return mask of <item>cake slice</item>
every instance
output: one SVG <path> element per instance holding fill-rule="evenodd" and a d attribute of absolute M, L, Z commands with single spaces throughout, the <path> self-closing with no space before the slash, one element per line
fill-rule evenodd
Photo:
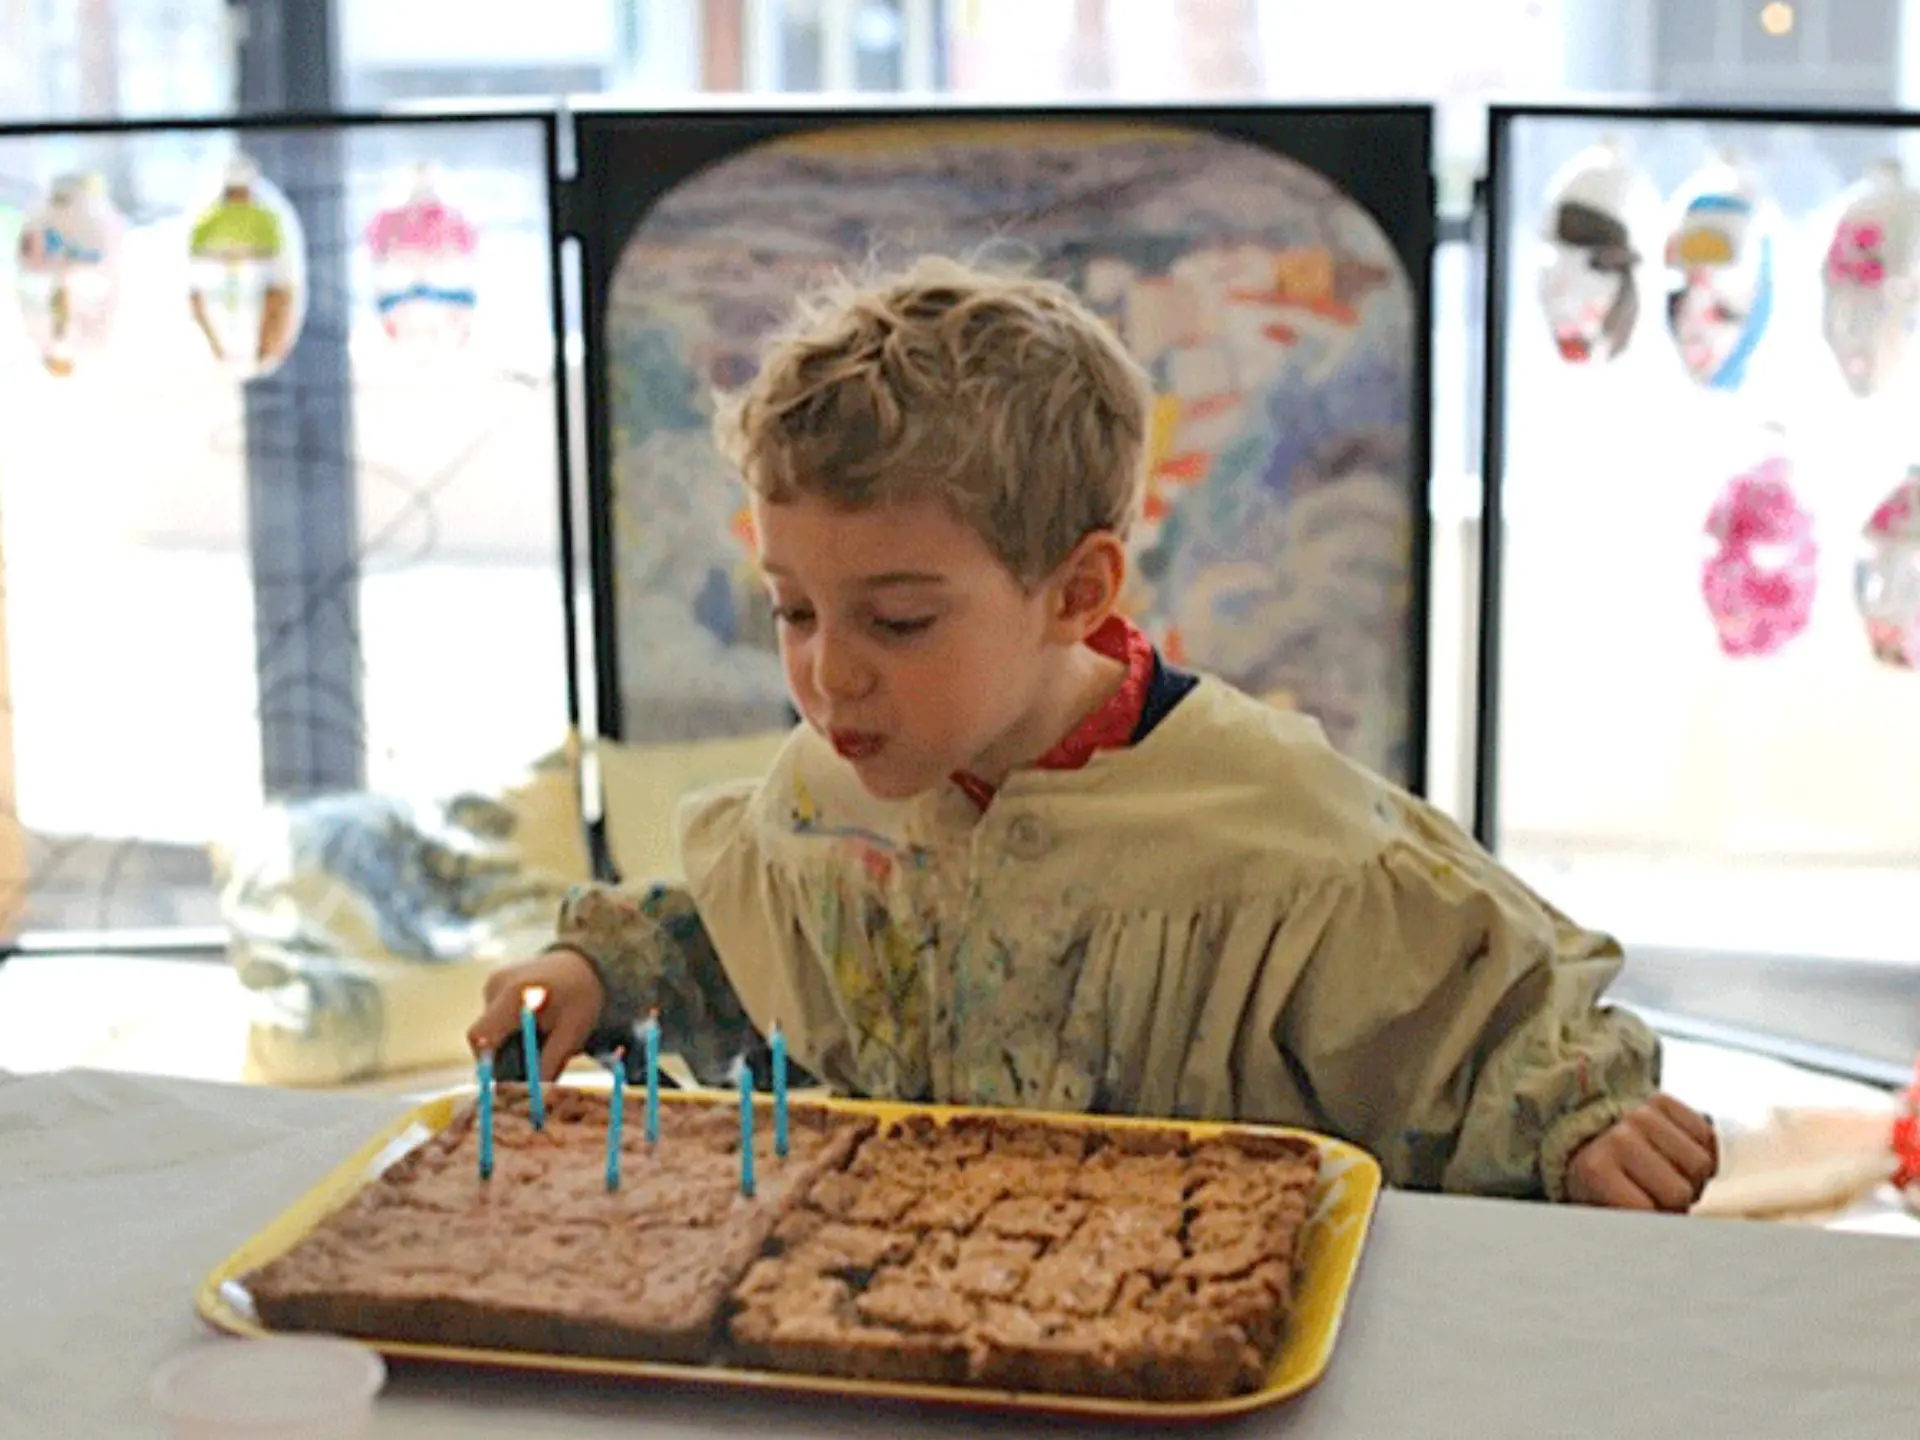
<path fill-rule="evenodd" d="M 797 1201 L 762 1260 L 734 1293 L 728 1333 L 738 1363 L 871 1380 L 920 1381 L 1148 1401 L 1199 1401 L 1258 1388 L 1283 1336 L 1320 1154 L 1310 1142 L 1263 1135 L 1192 1141 L 1175 1131 L 1134 1131 L 977 1115 L 941 1127 L 917 1120 L 864 1142 L 848 1170 L 825 1178 Z"/>
<path fill-rule="evenodd" d="M 872 1123 L 797 1104 L 790 1109 L 790 1154 L 784 1161 L 772 1156 L 769 1115 L 756 1128 L 756 1195 L 746 1199 L 739 1192 L 739 1118 L 732 1104 L 662 1106 L 660 1144 L 650 1148 L 631 1113 L 623 1134 L 621 1187 L 605 1189 L 606 1095 L 550 1086 L 546 1126 L 532 1129 L 524 1086 L 501 1086 L 496 1099 L 494 1175 L 480 1180 L 474 1113 L 465 1109 L 447 1129 L 400 1160 L 289 1251 L 243 1279 L 261 1322 L 272 1329 L 327 1331 L 372 1339 L 463 1347 L 692 1363 L 707 1359 L 730 1292 L 764 1248 L 780 1217 L 821 1175 L 843 1168 Z"/>

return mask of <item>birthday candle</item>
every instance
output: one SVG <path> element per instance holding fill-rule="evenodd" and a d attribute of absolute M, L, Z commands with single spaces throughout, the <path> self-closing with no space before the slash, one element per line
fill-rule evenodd
<path fill-rule="evenodd" d="M 490 1049 L 481 1051 L 477 1063 L 479 1150 L 479 1178 L 483 1181 L 490 1179 L 494 1168 L 494 1082 L 492 1053 Z"/>
<path fill-rule="evenodd" d="M 521 1018 L 523 1047 L 529 1092 L 529 1107 L 532 1126 L 536 1130 L 544 1129 L 545 1109 L 541 1077 L 538 1033 L 535 1021 L 535 1009 L 545 1000 L 545 987 L 533 986 L 524 991 Z"/>
<path fill-rule="evenodd" d="M 740 1107 L 741 1153 L 740 1186 L 742 1195 L 750 1199 L 755 1195 L 753 1087 L 753 1077 L 750 1069 L 741 1059 L 736 1059 L 735 1068 L 738 1086 Z"/>
<path fill-rule="evenodd" d="M 646 1090 L 645 1111 L 646 1140 L 649 1145 L 657 1145 L 659 1138 L 659 1079 L 660 1027 L 656 1010 L 650 1014 L 643 1028 Z"/>
<path fill-rule="evenodd" d="M 620 1183 L 621 1151 L 623 1134 L 625 1079 L 624 1050 L 616 1050 L 611 1063 L 612 1083 L 610 1102 L 606 1165 L 606 1188 L 610 1191 L 618 1190 Z"/>
<path fill-rule="evenodd" d="M 774 1151 L 777 1157 L 786 1159 L 789 1149 L 787 1099 L 787 1046 L 783 1031 L 777 1021 L 771 1027 L 770 1041 L 774 1114 Z"/>

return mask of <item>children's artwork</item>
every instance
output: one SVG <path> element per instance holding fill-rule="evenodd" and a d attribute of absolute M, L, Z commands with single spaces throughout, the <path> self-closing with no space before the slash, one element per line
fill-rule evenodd
<path fill-rule="evenodd" d="M 365 235 L 372 262 L 376 304 L 384 330 L 397 344 L 429 350 L 462 346 L 469 338 L 477 297 L 473 264 L 479 235 L 465 215 L 440 199 L 432 172 L 422 166 L 406 201 L 376 214 Z"/>
<path fill-rule="evenodd" d="M 291 352 L 305 318 L 305 242 L 299 218 L 283 194 L 259 174 L 256 166 L 242 155 L 229 163 L 219 197 L 194 221 L 189 238 L 191 312 L 217 363 L 235 379 L 254 379 L 273 373 Z"/>
<path fill-rule="evenodd" d="M 1822 274 L 1824 292 L 1823 333 L 1838 362 L 1844 382 L 1854 395 L 1865 398 L 1883 390 L 1903 366 L 1920 311 L 1920 285 L 1915 274 L 1920 255 L 1920 193 L 1907 183 L 1898 162 L 1884 160 L 1849 194 L 1826 253 Z"/>
<path fill-rule="evenodd" d="M 745 492 L 710 440 L 716 393 L 750 379 L 761 339 L 788 316 L 795 292 L 840 272 L 895 267 L 924 252 L 991 259 L 1067 283 L 1114 326 L 1155 380 L 1149 480 L 1129 608 L 1173 661 L 1208 670 L 1276 703 L 1315 714 L 1342 749 L 1392 776 L 1409 773 L 1413 632 L 1423 602 L 1412 586 L 1415 522 L 1416 306 L 1407 273 L 1373 217 L 1319 173 L 1244 141 L 1179 128 L 1125 124 L 901 122 L 777 139 L 709 167 L 666 194 L 629 238 L 610 282 L 606 314 L 620 684 L 627 741 L 680 740 L 778 730 L 788 716 L 769 603 L 754 572 Z"/>
<path fill-rule="evenodd" d="M 124 223 L 97 176 L 67 176 L 55 181 L 43 203 L 22 221 L 17 244 L 17 291 L 28 333 L 49 372 L 61 376 L 71 374 L 82 357 L 100 351 L 108 341 L 119 297 L 119 254 Z"/>
<path fill-rule="evenodd" d="M 1908 669 L 1920 669 L 1920 466 L 1915 466 L 1875 510 L 1863 528 L 1865 547 L 1856 567 L 1856 600 L 1874 658 L 1888 665 Z"/>
<path fill-rule="evenodd" d="M 1608 362 L 1626 350 L 1641 316 L 1640 271 L 1658 224 L 1659 199 L 1650 181 L 1634 167 L 1618 144 L 1607 140 L 1578 154 L 1557 174 L 1552 184 L 1544 227 L 1546 255 L 1540 278 L 1540 298 L 1555 345 L 1565 362 L 1582 365 Z"/>
<path fill-rule="evenodd" d="M 1773 655 L 1808 627 L 1816 585 L 1817 546 L 1812 516 L 1798 501 L 1791 484 L 1791 464 L 1784 456 L 1774 455 L 1728 482 L 1712 506 L 1704 528 L 1713 546 L 1702 571 L 1702 590 L 1723 653 L 1734 658 Z"/>
<path fill-rule="evenodd" d="M 1664 249 L 1669 276 L 1668 323 L 1687 373 L 1710 389 L 1735 390 L 1743 383 L 1753 354 L 1768 327 L 1773 312 L 1774 246 L 1779 217 L 1750 170 L 1732 156 L 1722 156 L 1692 176 L 1677 195 L 1677 217 Z"/>

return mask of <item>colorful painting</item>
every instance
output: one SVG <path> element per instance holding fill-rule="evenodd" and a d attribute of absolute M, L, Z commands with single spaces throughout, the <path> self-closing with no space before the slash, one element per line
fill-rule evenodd
<path fill-rule="evenodd" d="M 423 166 L 416 171 L 407 199 L 376 214 L 364 237 L 372 263 L 376 306 L 385 332 L 397 345 L 426 352 L 463 346 L 470 336 L 477 295 L 474 271 L 479 232 L 461 212 L 440 199 L 433 169 Z"/>
<path fill-rule="evenodd" d="M 1774 234 L 1779 216 L 1750 170 L 1735 157 L 1722 156 L 1701 169 L 1683 186 L 1677 203 L 1678 217 L 1666 243 L 1669 327 L 1688 375 L 1711 390 L 1736 390 L 1744 383 L 1754 353 L 1769 327 L 1773 309 Z"/>
<path fill-rule="evenodd" d="M 305 238 L 298 216 L 284 194 L 262 177 L 252 160 L 238 156 L 227 167 L 218 197 L 195 219 L 189 236 L 190 308 L 193 319 L 221 370 L 241 381 L 259 378 L 276 371 L 293 349 L 305 319 Z"/>
<path fill-rule="evenodd" d="M 1819 552 L 1812 513 L 1798 499 L 1792 484 L 1793 467 L 1786 455 L 1776 453 L 1728 481 L 1715 500 L 1704 527 L 1710 551 L 1702 566 L 1701 587 L 1722 653 L 1732 658 L 1774 655 L 1808 628 L 1817 585 Z"/>
<path fill-rule="evenodd" d="M 750 733 L 783 726 L 787 715 L 768 604 L 753 572 L 743 491 L 709 437 L 716 394 L 751 377 L 761 337 L 787 317 L 795 292 L 838 273 L 890 268 L 929 251 L 1016 266 L 1069 284 L 1114 325 L 1156 381 L 1149 484 L 1129 607 L 1173 659 L 1320 718 L 1336 745 L 1390 775 L 1409 774 L 1414 629 L 1425 620 L 1411 581 L 1415 506 L 1424 490 L 1412 451 L 1419 316 L 1410 280 L 1374 218 L 1318 172 L 1245 142 L 1185 129 L 1106 124 L 985 122 L 868 126 L 770 142 L 699 173 L 653 208 L 625 246 L 610 285 L 605 330 L 612 443 L 615 583 L 624 739 L 640 743 Z"/>
<path fill-rule="evenodd" d="M 1600 142 L 1568 162 L 1552 181 L 1543 230 L 1544 250 L 1539 282 L 1541 302 L 1556 349 L 1563 360 L 1572 365 L 1607 364 L 1627 349 L 1640 319 L 1642 282 L 1638 275 L 1645 262 L 1645 248 L 1657 215 L 1657 194 L 1616 142 Z"/>
<path fill-rule="evenodd" d="M 1849 194 L 1822 263 L 1823 331 L 1850 392 L 1863 399 L 1881 392 L 1903 368 L 1915 330 L 1920 323 L 1920 191 L 1907 182 L 1897 161 L 1879 162 Z"/>
<path fill-rule="evenodd" d="M 17 289 L 28 333 L 48 372 L 58 376 L 71 375 L 80 358 L 103 349 L 109 339 L 119 298 L 119 250 L 125 225 L 98 176 L 67 176 L 55 181 L 43 204 L 21 224 L 17 241 Z"/>
<path fill-rule="evenodd" d="M 1874 659 L 1897 669 L 1920 670 L 1920 466 L 1915 466 L 1873 511 L 1862 531 L 1864 546 L 1856 564 L 1855 597 Z"/>

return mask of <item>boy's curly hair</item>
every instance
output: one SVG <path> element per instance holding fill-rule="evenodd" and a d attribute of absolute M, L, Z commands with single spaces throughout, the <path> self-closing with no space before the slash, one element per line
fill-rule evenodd
<path fill-rule="evenodd" d="M 1147 376 L 1110 329 L 1063 286 L 1039 279 L 998 275 L 945 258 L 927 257 L 894 276 L 861 286 L 843 282 L 803 301 L 794 324 L 768 342 L 757 378 L 722 407 L 716 432 L 721 447 L 762 501 L 778 504 L 806 494 L 849 509 L 932 497 L 969 525 L 1022 583 L 1033 586 L 1053 572 L 1085 535 L 1104 529 L 1125 537 L 1140 507 L 1151 392 Z"/>

